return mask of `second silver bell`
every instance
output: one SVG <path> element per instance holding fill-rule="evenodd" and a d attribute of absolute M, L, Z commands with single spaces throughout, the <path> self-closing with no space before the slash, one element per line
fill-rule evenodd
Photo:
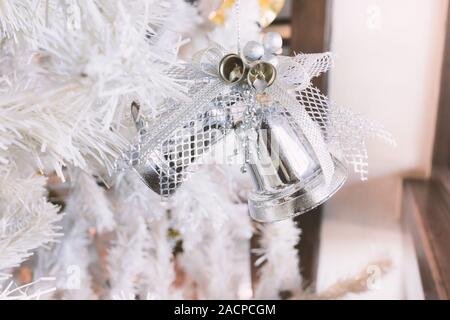
<path fill-rule="evenodd" d="M 337 159 L 333 157 L 335 169 L 331 183 L 326 184 L 322 170 L 310 144 L 298 128 L 294 128 L 283 114 L 263 116 L 261 126 L 250 135 L 257 138 L 249 143 L 249 152 L 250 158 L 247 166 L 252 178 L 255 190 L 249 194 L 248 200 L 250 215 L 256 220 L 262 222 L 272 222 L 286 219 L 304 213 L 313 209 L 326 201 L 343 185 L 347 176 L 345 166 Z"/>

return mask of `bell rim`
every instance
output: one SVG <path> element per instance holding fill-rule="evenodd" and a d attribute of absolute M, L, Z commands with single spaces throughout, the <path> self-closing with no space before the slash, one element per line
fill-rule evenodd
<path fill-rule="evenodd" d="M 322 182 L 315 186 L 310 186 L 311 192 L 318 192 L 317 201 L 305 198 L 310 194 L 304 190 L 308 187 L 308 182 L 300 182 L 292 186 L 291 190 L 284 189 L 271 197 L 268 195 L 260 196 L 263 194 L 256 192 L 249 193 L 248 203 L 250 216 L 257 222 L 268 223 L 276 222 L 295 217 L 308 212 L 318 207 L 328 200 L 337 193 L 347 180 L 347 168 L 341 161 L 334 157 L 332 158 L 335 165 L 335 171 L 331 183 L 327 186 Z M 307 204 L 301 205 L 297 208 L 295 206 L 296 203 Z M 290 210 L 292 205 L 295 210 Z M 264 196 L 268 199 L 263 200 Z M 254 198 L 256 194 L 258 199 Z"/>

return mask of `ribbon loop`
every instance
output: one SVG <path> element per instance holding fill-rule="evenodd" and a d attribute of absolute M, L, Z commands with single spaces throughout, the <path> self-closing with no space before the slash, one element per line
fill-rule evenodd
<path fill-rule="evenodd" d="M 192 62 L 194 66 L 204 73 L 209 76 L 215 77 L 219 77 L 219 73 L 218 69 L 220 61 L 226 54 L 225 49 L 218 44 L 214 44 L 209 47 L 194 54 Z"/>

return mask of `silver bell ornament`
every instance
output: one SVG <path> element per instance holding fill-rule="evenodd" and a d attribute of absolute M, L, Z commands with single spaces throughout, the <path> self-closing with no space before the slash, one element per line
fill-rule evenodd
<path fill-rule="evenodd" d="M 217 43 L 195 54 L 192 63 L 169 69 L 174 81 L 181 80 L 182 85 L 187 85 L 188 99 L 184 101 L 175 101 L 171 98 L 165 99 L 165 112 L 150 124 L 139 116 L 137 105 L 132 106 L 132 114 L 139 132 L 137 140 L 122 157 L 118 167 L 133 168 L 151 189 L 164 197 L 170 197 L 198 166 L 199 159 L 230 132 L 237 134 L 244 157 L 243 170 L 251 175 L 255 188 L 249 195 L 248 204 L 251 217 L 257 221 L 270 222 L 286 219 L 307 212 L 329 199 L 346 181 L 346 167 L 333 154 L 339 154 L 365 181 L 367 174 L 367 154 L 365 138 L 370 135 L 380 137 L 393 144 L 389 133 L 345 108 L 341 108 L 332 102 L 312 85 L 312 79 L 331 68 L 331 57 L 329 53 L 315 54 L 300 54 L 293 57 L 278 58 L 282 48 L 282 37 L 275 33 L 267 33 L 262 44 L 250 42 L 245 45 L 241 56 L 227 51 Z"/>
<path fill-rule="evenodd" d="M 178 130 L 167 140 L 152 152 L 145 156 L 140 155 L 138 159 L 132 164 L 133 168 L 138 174 L 142 181 L 154 192 L 164 197 L 171 197 L 181 185 L 192 167 L 197 164 L 199 158 L 209 151 L 227 133 L 226 126 L 228 116 L 223 112 L 217 112 L 214 114 L 211 113 L 199 115 L 197 119 L 188 123 L 182 128 Z M 139 104 L 133 102 L 131 106 L 131 114 L 139 134 L 143 137 L 146 133 L 149 124 L 140 115 L 139 108 Z"/>
<path fill-rule="evenodd" d="M 285 116 L 270 114 L 263 117 L 260 126 L 243 135 L 241 130 L 238 137 L 251 136 L 256 136 L 256 139 L 251 139 L 247 145 L 249 158 L 247 162 L 247 170 L 250 174 L 255 188 L 249 195 L 248 202 L 250 214 L 253 219 L 262 222 L 273 222 L 293 217 L 311 210 L 323 203 L 333 195 L 344 183 L 347 176 L 345 167 L 340 161 L 333 157 L 335 169 L 334 174 L 330 183 L 326 183 L 322 170 L 309 142 L 302 133 L 291 125 Z"/>

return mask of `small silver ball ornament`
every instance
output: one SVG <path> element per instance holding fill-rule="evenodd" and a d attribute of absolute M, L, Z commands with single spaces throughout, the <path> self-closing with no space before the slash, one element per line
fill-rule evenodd
<path fill-rule="evenodd" d="M 264 36 L 263 40 L 263 44 L 265 51 L 266 49 L 266 54 L 268 53 L 272 53 L 274 54 L 278 52 L 282 49 L 283 42 L 282 38 L 280 34 L 276 32 L 269 32 Z"/>
<path fill-rule="evenodd" d="M 255 41 L 250 41 L 244 46 L 243 51 L 244 56 L 247 61 L 251 62 L 259 60 L 263 56 L 265 51 L 263 45 Z"/>

